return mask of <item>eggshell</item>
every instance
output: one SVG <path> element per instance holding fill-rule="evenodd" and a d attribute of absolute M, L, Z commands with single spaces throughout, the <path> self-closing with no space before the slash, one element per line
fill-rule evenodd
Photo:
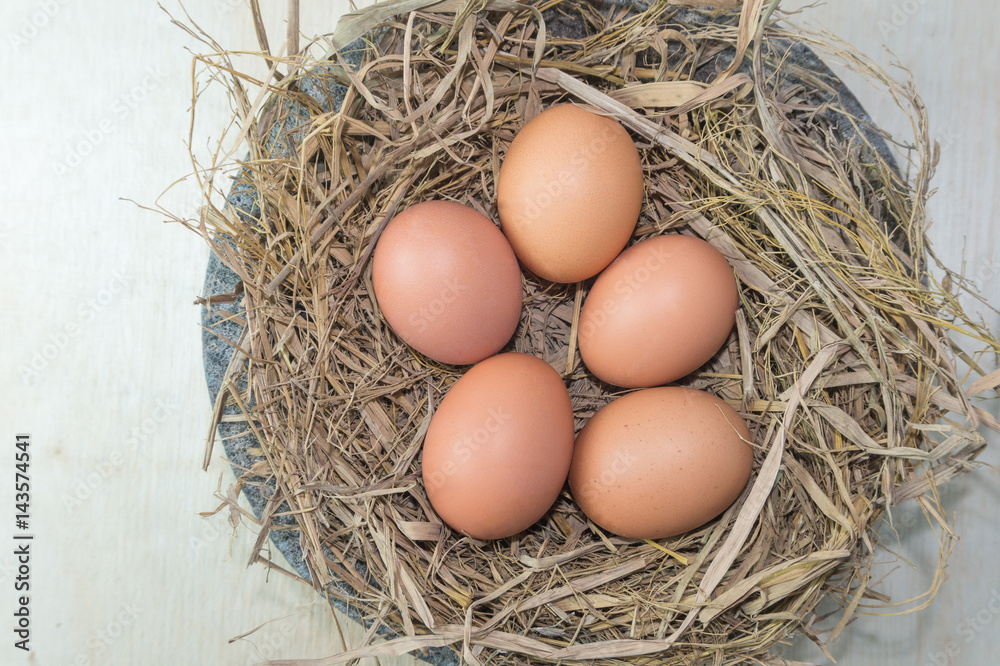
<path fill-rule="evenodd" d="M 739 497 L 750 477 L 753 461 L 750 433 L 744 421 L 732 407 L 712 394 L 682 387 L 662 387 L 633 392 L 606 405 L 591 418 L 577 437 L 569 481 L 574 499 L 589 519 L 606 530 L 627 538 L 656 539 L 677 535 L 701 526 L 725 511 Z"/>
<path fill-rule="evenodd" d="M 551 107 L 531 120 L 517 133 L 506 154 L 498 174 L 497 203 L 502 229 L 523 265 L 538 276 L 556 282 L 571 283 L 592 277 L 608 265 L 627 243 L 636 224 L 643 201 L 643 173 L 639 154 L 629 133 L 617 121 L 566 103 Z"/>
<path fill-rule="evenodd" d="M 441 519 L 457 531 L 479 539 L 496 539 L 514 535 L 538 521 L 553 505 L 565 483 L 572 456 L 575 425 L 568 392 L 559 374 L 540 358 L 520 353 L 505 353 L 489 358 L 470 369 L 447 393 L 432 418 L 423 444 L 422 477 L 429 500 Z"/>
<path fill-rule="evenodd" d="M 477 211 L 457 203 L 445 201 L 429 201 L 414 205 L 395 216 L 384 228 L 373 255 L 372 280 L 378 304 L 386 320 L 399 337 L 418 351 L 440 362 L 459 365 L 477 362 L 499 351 L 513 335 L 519 320 L 523 296 L 520 268 L 511 247 L 498 227 Z"/>
<path fill-rule="evenodd" d="M 669 234 L 648 239 L 626 249 L 598 278 L 587 296 L 581 311 L 578 340 L 581 356 L 588 369 L 601 379 L 617 386 L 637 388 L 666 384 L 693 372 L 710 360 L 726 341 L 733 327 L 738 303 L 737 287 L 732 268 L 724 256 L 704 240 L 678 234 Z"/>

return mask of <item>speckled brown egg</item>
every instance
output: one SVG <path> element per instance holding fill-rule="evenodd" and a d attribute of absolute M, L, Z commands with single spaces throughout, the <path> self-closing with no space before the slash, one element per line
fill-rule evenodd
<path fill-rule="evenodd" d="M 461 204 L 445 201 L 427 201 L 407 208 L 392 219 L 382 232 L 373 256 L 372 279 L 377 302 L 386 320 L 400 338 L 419 352 L 440 362 L 458 365 L 474 363 L 498 352 L 512 336 L 518 324 L 522 305 L 522 287 L 520 267 L 508 242 L 498 227 L 482 214 Z"/>
<path fill-rule="evenodd" d="M 626 249 L 598 278 L 587 296 L 581 311 L 578 342 L 582 359 L 589 370 L 607 383 L 630 388 L 658 386 L 674 381 L 696 370 L 709 361 L 727 340 L 733 328 L 738 301 L 737 287 L 732 267 L 720 252 L 703 240 L 679 234 L 669 234 L 648 239 Z"/>
<path fill-rule="evenodd" d="M 523 265 L 538 276 L 555 282 L 572 283 L 592 277 L 606 267 L 625 246 L 635 227 L 643 201 L 643 172 L 638 151 L 628 132 L 615 120 L 570 104 L 552 106 L 531 120 L 517 133 L 506 154 L 498 174 L 497 203 L 502 229 Z"/>
<path fill-rule="evenodd" d="M 582 511 L 595 523 L 609 532 L 628 538 L 655 539 L 678 535 L 704 525 L 727 509 L 741 494 L 749 479 L 754 459 L 747 425 L 731 406 L 711 393 L 680 387 L 661 387 L 633 392 L 606 405 L 590 419 L 577 437 L 569 480 L 573 496 Z"/>
<path fill-rule="evenodd" d="M 574 437 L 574 420 L 568 392 L 559 374 L 541 358 L 521 353 L 501 353 L 474 366 L 449 390 L 434 414 L 425 437 L 422 456 L 422 478 L 430 502 L 442 520 L 458 532 L 480 539 L 497 539 L 517 534 L 537 522 L 552 507 L 565 483 L 571 461 Z"/>

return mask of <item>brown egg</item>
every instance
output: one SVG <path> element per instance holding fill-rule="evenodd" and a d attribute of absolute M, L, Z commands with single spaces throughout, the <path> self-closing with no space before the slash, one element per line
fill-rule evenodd
<path fill-rule="evenodd" d="M 565 104 L 552 107 L 532 119 L 517 133 L 502 163 L 498 177 L 497 202 L 502 229 L 523 265 L 540 277 L 556 282 L 571 283 L 592 277 L 606 267 L 624 247 L 633 232 L 643 201 L 643 173 L 639 154 L 628 132 L 616 121 L 576 106 Z"/>
<path fill-rule="evenodd" d="M 672 382 L 694 371 L 710 360 L 726 341 L 733 327 L 738 303 L 737 287 L 732 268 L 724 256 L 705 241 L 680 234 L 670 234 L 645 240 L 626 249 L 596 280 L 581 309 L 578 343 L 581 356 L 588 369 L 604 381 L 621 387 L 650 387 Z"/>
<path fill-rule="evenodd" d="M 565 483 L 573 453 L 574 421 L 568 392 L 559 374 L 540 358 L 520 353 L 505 353 L 489 358 L 470 369 L 447 393 L 432 418 L 423 444 L 422 475 L 428 498 L 441 519 L 457 531 L 478 539 L 496 539 L 511 536 L 532 526 L 552 507 Z"/>
<path fill-rule="evenodd" d="M 637 391 L 611 402 L 593 416 L 577 437 L 569 481 L 574 499 L 588 517 L 605 530 L 627 538 L 656 539 L 677 535 L 701 526 L 725 511 L 742 492 L 751 474 L 753 455 L 748 427 L 735 410 L 713 394 L 681 387 L 663 387 Z"/>
<path fill-rule="evenodd" d="M 471 208 L 449 201 L 428 201 L 408 208 L 394 217 L 383 230 L 373 257 L 372 279 L 377 302 L 386 320 L 399 337 L 418 351 L 437 361 L 459 365 L 475 363 L 499 351 L 512 336 L 519 322 L 522 302 L 521 272 L 516 257 L 501 231 L 487 218 Z"/>

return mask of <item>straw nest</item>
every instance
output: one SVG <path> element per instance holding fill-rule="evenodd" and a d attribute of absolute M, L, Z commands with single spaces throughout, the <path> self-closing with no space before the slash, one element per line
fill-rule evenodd
<path fill-rule="evenodd" d="M 330 51 L 311 60 L 292 40 L 293 58 L 264 53 L 270 76 L 264 82 L 237 71 L 227 53 L 187 21 L 215 52 L 196 59 L 196 76 L 226 82 L 232 94 L 243 161 L 221 154 L 198 174 L 207 202 L 200 220 L 188 222 L 242 280 L 244 332 L 216 409 L 216 423 L 233 404 L 260 445 L 259 460 L 238 482 L 264 484 L 272 497 L 260 521 L 259 549 L 281 516 L 293 517 L 314 587 L 360 611 L 372 627 L 365 645 L 322 664 L 450 645 L 470 664 L 555 662 L 690 664 L 781 663 L 767 651 L 794 630 L 821 639 L 814 610 L 827 597 L 844 609 L 826 624 L 826 639 L 838 634 L 857 610 L 886 604 L 869 577 L 879 523 L 899 502 L 915 500 L 940 532 L 943 562 L 954 538 L 934 489 L 968 469 L 986 444 L 977 427 L 1000 425 L 969 399 L 1000 384 L 978 368 L 999 345 L 958 303 L 961 276 L 931 267 L 924 208 L 935 157 L 918 96 L 845 47 L 779 24 L 772 2 L 698 2 L 605 8 L 582 0 L 439 2 L 404 0 L 348 14 L 325 43 Z M 496 219 L 495 177 L 514 132 L 542 109 L 559 102 L 585 103 L 618 119 L 632 133 L 644 161 L 647 199 L 633 239 L 672 233 L 700 235 L 729 258 L 739 279 L 740 304 L 735 332 L 710 364 L 681 383 L 716 393 L 738 409 L 754 432 L 755 472 L 743 496 L 722 516 L 696 531 L 661 541 L 625 540 L 604 532 L 581 514 L 567 488 L 541 523 L 513 538 L 483 543 L 452 532 L 435 514 L 420 483 L 420 447 L 435 407 L 464 370 L 435 363 L 402 344 L 380 315 L 372 290 L 369 260 L 383 227 L 396 211 L 430 198 L 454 199 Z M 526 274 L 523 318 L 507 349 L 536 354 L 562 373 L 571 394 L 578 426 L 622 391 L 594 380 L 580 361 L 575 342 L 580 306 L 590 284 L 555 285 Z M 897 144 L 901 170 L 870 139 L 876 131 L 840 105 L 833 78 L 798 65 L 787 48 L 801 42 L 839 59 L 890 93 L 913 120 L 914 140 Z M 238 166 L 236 191 L 253 195 L 252 211 L 216 204 L 219 174 Z"/>

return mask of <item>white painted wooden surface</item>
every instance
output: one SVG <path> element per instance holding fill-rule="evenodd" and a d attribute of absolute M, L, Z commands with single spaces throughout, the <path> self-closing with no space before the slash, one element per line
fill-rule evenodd
<path fill-rule="evenodd" d="M 37 0 L 0 5 L 0 118 L 3 122 L 0 240 L 2 260 L 0 443 L 0 664 L 245 664 L 266 658 L 324 656 L 358 641 L 358 628 L 342 620 L 343 640 L 324 605 L 305 586 L 245 564 L 251 539 L 244 531 L 232 542 L 223 516 L 203 519 L 197 514 L 215 507 L 214 488 L 232 482 L 227 468 L 218 461 L 204 474 L 198 463 L 209 417 L 194 299 L 200 292 L 207 252 L 200 239 L 121 199 L 151 203 L 171 181 L 186 174 L 190 56 L 182 49 L 195 46 L 152 2 Z M 994 303 L 1000 302 L 1000 251 L 997 247 L 998 182 L 1000 49 L 994 37 L 1000 10 L 989 0 L 954 2 L 849 0 L 807 10 L 801 19 L 831 29 L 884 63 L 883 42 L 913 71 L 943 148 L 932 209 L 937 250 L 950 265 L 965 265 Z M 983 469 L 943 495 L 963 539 L 953 554 L 949 578 L 930 611 L 902 617 L 865 619 L 851 627 L 831 651 L 842 664 L 997 664 L 1000 629 L 1000 532 L 995 519 L 1000 493 L 997 470 Z M 12 443 L 16 431 L 33 435 L 32 658 L 13 648 Z M 240 0 L 188 2 L 193 17 L 230 50 L 256 48 L 248 12 Z M 937 554 L 937 543 L 911 512 L 900 511 L 900 552 L 924 571 Z M 345 0 L 304 0 L 302 28 L 306 35 L 330 30 Z M 927 577 L 886 555 L 879 559 L 898 569 L 882 588 L 902 600 L 926 589 Z M 229 111 L 222 98 L 203 102 L 196 137 L 201 147 L 218 132 Z M 889 103 L 862 86 L 855 90 L 885 129 L 903 131 Z M 283 2 L 265 3 L 274 46 L 281 43 Z M 180 186 L 164 200 L 175 210 L 190 209 L 194 194 Z M 813 648 L 796 645 L 785 656 L 823 660 Z M 228 641 L 269 620 L 274 621 L 246 640 Z"/>

